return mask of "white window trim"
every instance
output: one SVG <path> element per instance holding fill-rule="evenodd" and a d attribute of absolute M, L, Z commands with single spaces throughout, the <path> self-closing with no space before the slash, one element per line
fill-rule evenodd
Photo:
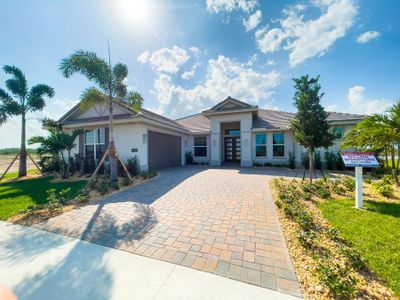
<path fill-rule="evenodd" d="M 272 156 L 273 158 L 282 159 L 286 158 L 286 136 L 284 132 L 274 132 L 272 135 Z M 274 144 L 274 140 L 273 135 L 276 134 L 283 134 L 284 140 L 283 144 Z M 283 156 L 275 156 L 274 153 L 274 146 L 282 146 L 284 147 Z"/>
<path fill-rule="evenodd" d="M 254 156 L 256 159 L 263 158 L 267 158 L 268 154 L 268 146 L 267 148 L 268 140 L 268 133 L 264 132 L 259 132 L 254 135 Z M 259 146 L 264 146 L 265 148 L 265 156 L 257 156 L 257 152 L 256 147 Z M 257 135 L 259 135 L 260 134 L 264 134 L 265 136 L 265 144 L 257 144 Z"/>
<path fill-rule="evenodd" d="M 208 156 L 208 145 L 207 136 L 196 136 L 195 138 L 194 136 L 193 143 L 193 156 L 197 158 L 207 158 Z M 194 150 L 197 148 L 205 148 L 206 150 L 206 155 L 204 156 L 197 156 L 195 155 L 196 151 Z M 196 146 L 196 138 L 204 138 L 206 143 L 205 143 L 204 147 L 203 145 L 201 146 Z"/>
<path fill-rule="evenodd" d="M 84 132 L 84 155 L 86 159 L 86 146 L 89 145 L 93 145 L 94 150 L 94 156 L 93 154 L 94 160 L 97 160 L 98 158 L 96 156 L 97 151 L 96 146 L 101 145 L 105 145 L 105 128 L 92 128 L 94 129 L 86 130 Z M 104 143 L 97 143 L 97 134 L 99 129 L 103 129 L 104 131 Z M 86 143 L 86 132 L 88 131 L 93 131 L 93 139 L 94 139 L 92 144 L 90 144 Z"/>

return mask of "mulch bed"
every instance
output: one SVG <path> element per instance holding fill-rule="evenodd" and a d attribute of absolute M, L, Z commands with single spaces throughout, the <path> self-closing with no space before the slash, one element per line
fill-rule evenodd
<path fill-rule="evenodd" d="M 318 263 L 315 257 L 315 253 L 304 247 L 300 244 L 298 237 L 299 225 L 293 220 L 287 217 L 282 209 L 277 208 L 278 213 L 285 238 L 289 251 L 293 265 L 296 271 L 302 293 L 305 299 L 335 299 L 335 297 L 328 287 L 327 287 L 319 280 L 317 269 Z M 379 277 L 364 267 L 362 270 L 352 270 L 350 275 L 357 280 L 356 288 L 357 294 L 356 299 L 397 299 L 387 286 L 386 286 Z M 317 247 L 322 249 L 330 253 L 329 261 L 332 265 L 337 264 L 344 266 L 350 263 L 339 253 L 338 249 L 344 245 L 348 246 L 345 241 L 335 240 L 324 234 L 318 234 Z M 312 215 L 314 222 L 318 228 L 325 230 L 332 228 L 328 221 L 323 217 L 318 205 L 323 201 L 327 201 L 313 195 L 312 199 L 308 201 L 304 200 L 301 201 L 307 211 Z M 281 179 L 276 179 L 279 184 L 287 185 L 292 184 L 299 185 L 301 181 L 292 181 Z M 275 203 L 278 198 L 278 190 L 274 181 L 272 184 L 272 191 Z M 343 198 L 343 195 L 338 195 L 332 194 L 330 198 Z M 374 194 L 369 186 L 366 191 L 369 194 Z M 348 193 L 349 197 L 353 194 Z"/>

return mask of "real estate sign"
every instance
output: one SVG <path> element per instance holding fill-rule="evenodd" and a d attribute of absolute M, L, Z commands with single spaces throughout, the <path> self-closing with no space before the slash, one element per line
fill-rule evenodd
<path fill-rule="evenodd" d="M 363 167 L 378 167 L 379 163 L 373 153 L 369 153 L 347 152 L 341 152 L 341 156 L 346 167 L 355 167 L 356 190 L 355 191 L 355 207 L 360 209 L 363 208 L 363 178 L 362 180 Z"/>
<path fill-rule="evenodd" d="M 346 167 L 379 167 L 379 163 L 373 153 L 369 153 L 347 152 L 341 152 L 341 156 Z"/>

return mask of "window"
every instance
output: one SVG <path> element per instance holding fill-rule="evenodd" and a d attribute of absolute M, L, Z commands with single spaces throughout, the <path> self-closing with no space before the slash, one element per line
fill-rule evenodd
<path fill-rule="evenodd" d="M 86 130 L 85 133 L 85 156 L 86 158 L 91 159 L 100 160 L 102 157 L 106 149 L 105 140 L 105 128 L 96 128 L 98 129 L 90 130 Z"/>
<path fill-rule="evenodd" d="M 273 157 L 284 157 L 285 155 L 285 149 L 284 133 L 274 133 L 273 136 Z"/>
<path fill-rule="evenodd" d="M 195 137 L 194 140 L 194 156 L 199 157 L 206 157 L 207 155 L 207 138 L 205 137 Z"/>
<path fill-rule="evenodd" d="M 240 136 L 240 129 L 226 129 L 225 131 L 225 135 Z"/>
<path fill-rule="evenodd" d="M 267 153 L 266 145 L 267 135 L 265 134 L 256 134 L 255 138 L 255 142 L 256 146 L 255 145 L 256 153 L 256 157 L 266 157 Z"/>
<path fill-rule="evenodd" d="M 334 130 L 335 135 L 336 133 L 336 138 L 338 138 L 338 139 L 343 137 L 344 133 L 344 129 L 341 127 L 335 127 Z"/>

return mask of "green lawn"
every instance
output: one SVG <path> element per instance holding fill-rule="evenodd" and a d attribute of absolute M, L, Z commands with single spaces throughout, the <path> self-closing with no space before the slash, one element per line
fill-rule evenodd
<path fill-rule="evenodd" d="M 13 171 L 15 172 L 8 172 L 3 179 L 3 180 L 6 179 L 16 178 L 18 175 L 18 171 Z M 39 170 L 35 169 L 31 169 L 27 170 L 27 173 L 30 174 L 38 174 L 40 173 Z M 0 176 L 0 178 L 2 174 L 1 172 Z"/>
<path fill-rule="evenodd" d="M 364 203 L 367 210 L 358 210 L 354 208 L 354 199 L 347 199 L 345 200 L 334 200 L 325 202 L 321 207 L 323 215 L 331 222 L 333 226 L 340 230 L 343 236 L 354 248 L 358 250 L 367 261 L 369 268 L 381 277 L 396 294 L 400 297 L 400 203 L 387 203 L 371 201 L 365 201 Z"/>
<path fill-rule="evenodd" d="M 14 182 L 2 183 L 0 185 L 0 220 L 5 220 L 12 216 L 17 214 L 21 209 L 25 209 L 30 206 L 36 204 L 42 204 L 46 203 L 46 196 L 47 198 L 46 190 L 54 188 L 58 191 L 67 188 L 71 188 L 70 194 L 72 199 L 85 185 L 86 181 L 66 182 L 57 182 L 55 183 L 51 182 L 52 177 L 50 176 L 43 177 L 23 180 Z"/>

